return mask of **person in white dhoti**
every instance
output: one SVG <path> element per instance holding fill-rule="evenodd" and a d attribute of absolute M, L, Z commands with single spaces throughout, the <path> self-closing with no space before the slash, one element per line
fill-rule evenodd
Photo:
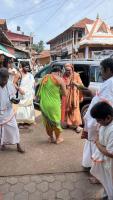
<path fill-rule="evenodd" d="M 35 93 L 34 89 L 35 85 L 35 81 L 33 75 L 30 73 L 28 71 L 27 63 L 22 62 L 19 75 L 19 77 L 15 77 L 14 82 L 16 89 L 18 89 L 19 94 L 20 102 L 18 105 L 16 116 L 17 121 L 19 124 L 28 125 L 29 125 L 35 122 L 35 112 L 33 102 L 34 97 Z M 19 86 L 17 85 L 18 83 L 19 78 L 20 78 L 20 82 Z"/>
<path fill-rule="evenodd" d="M 96 141 L 95 139 L 96 148 L 95 152 L 92 155 L 92 161 L 91 174 L 97 178 L 103 186 L 105 191 L 104 194 L 105 196 L 105 192 L 108 200 L 113 200 L 113 110 L 112 106 L 105 102 L 98 102 L 100 103 L 96 103 L 91 110 L 91 116 L 100 124 L 99 133 L 97 136 Z"/>
<path fill-rule="evenodd" d="M 11 103 L 13 96 L 14 98 L 15 93 L 15 89 L 12 83 L 8 80 L 9 78 L 8 70 L 6 68 L 2 67 L 1 69 L 0 67 L 0 140 L 1 150 L 5 150 L 5 145 L 8 144 L 17 144 L 17 151 L 22 153 L 24 152 L 21 147 L 19 143 L 20 142 L 19 131 L 13 110 L 12 105 L 12 101 Z"/>
<path fill-rule="evenodd" d="M 96 95 L 92 100 L 90 105 L 84 117 L 84 130 L 88 132 L 88 140 L 86 140 L 83 152 L 83 158 L 82 163 L 83 167 L 91 167 L 91 157 L 93 152 L 95 151 L 96 147 L 94 143 L 96 136 L 98 132 L 98 124 L 95 119 L 92 118 L 90 114 L 90 111 L 93 106 L 98 102 L 104 100 L 105 100 L 111 104 L 113 107 L 113 59 L 111 58 L 107 58 L 101 62 L 101 71 L 102 77 L 104 81 L 100 89 Z"/>

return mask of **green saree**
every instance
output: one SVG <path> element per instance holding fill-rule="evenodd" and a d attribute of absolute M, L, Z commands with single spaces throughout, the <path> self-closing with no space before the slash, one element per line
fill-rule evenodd
<path fill-rule="evenodd" d="M 39 92 L 40 102 L 40 106 L 43 117 L 45 118 L 50 125 L 55 126 L 61 129 L 61 102 L 60 91 L 60 87 L 57 80 L 56 81 L 53 75 L 46 75 L 48 76 L 44 77 L 41 83 Z"/>

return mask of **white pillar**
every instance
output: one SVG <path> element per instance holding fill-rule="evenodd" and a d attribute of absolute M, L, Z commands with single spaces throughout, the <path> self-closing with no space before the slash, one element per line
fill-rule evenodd
<path fill-rule="evenodd" d="M 87 45 L 85 48 L 85 59 L 88 59 L 89 57 L 89 47 Z"/>
<path fill-rule="evenodd" d="M 73 54 L 74 42 L 74 29 L 72 32 L 72 50 L 71 59 L 73 59 Z"/>
<path fill-rule="evenodd" d="M 76 31 L 76 37 L 75 35 L 76 38 L 75 43 L 77 46 L 78 40 L 78 31 Z"/>

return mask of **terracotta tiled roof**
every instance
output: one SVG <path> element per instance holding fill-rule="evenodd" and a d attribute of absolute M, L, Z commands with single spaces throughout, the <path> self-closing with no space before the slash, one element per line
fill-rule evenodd
<path fill-rule="evenodd" d="M 4 19 L 0 19 L 0 25 L 4 25 L 6 22 L 6 20 Z"/>
<path fill-rule="evenodd" d="M 91 24 L 95 21 L 87 18 L 85 18 L 76 23 L 72 25 L 72 27 L 77 28 L 85 28 L 86 23 L 87 24 Z"/>
<path fill-rule="evenodd" d="M 50 51 L 49 50 L 45 50 L 41 52 L 38 56 L 38 58 L 43 58 L 50 57 Z"/>
<path fill-rule="evenodd" d="M 81 40 L 79 44 L 80 44 L 80 46 L 84 45 L 93 44 L 109 45 L 113 45 L 113 34 L 110 28 L 111 27 L 99 18 L 98 18 L 93 22 L 95 23 L 91 24 L 91 28 L 87 35 L 84 36 Z"/>
<path fill-rule="evenodd" d="M 48 41 L 47 44 L 49 44 L 55 40 L 53 39 L 56 39 L 64 33 L 70 29 L 74 29 L 73 28 L 77 29 L 81 28 L 85 28 L 86 23 L 87 24 L 91 24 L 95 21 L 87 18 L 85 18 L 81 20 L 74 24 L 66 30 L 54 38 Z"/>
<path fill-rule="evenodd" d="M 25 35 L 16 33 L 10 31 L 6 31 L 6 34 L 8 38 L 12 41 L 20 41 L 21 42 L 30 41 L 30 36 Z"/>

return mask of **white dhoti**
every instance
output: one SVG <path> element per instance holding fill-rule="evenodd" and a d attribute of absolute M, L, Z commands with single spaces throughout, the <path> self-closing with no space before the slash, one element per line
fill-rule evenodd
<path fill-rule="evenodd" d="M 100 90 L 92 100 L 90 105 L 84 117 L 85 125 L 85 129 L 88 133 L 88 140 L 90 141 L 86 141 L 85 144 L 83 152 L 83 158 L 82 163 L 84 167 L 86 166 L 91 167 L 91 160 L 92 154 L 94 151 L 96 147 L 94 149 L 94 145 L 93 141 L 95 141 L 95 138 L 98 133 L 99 127 L 99 126 L 95 119 L 92 118 L 90 114 L 91 109 L 97 102 L 101 101 L 105 101 L 112 105 L 113 107 L 113 77 L 110 78 L 104 82 L 103 83 L 100 89 Z M 92 152 L 91 150 L 92 148 Z"/>
<path fill-rule="evenodd" d="M 30 73 L 27 74 L 23 77 L 22 78 L 21 82 L 20 87 L 24 92 L 25 94 L 23 95 L 19 94 L 20 102 L 18 105 L 16 116 L 17 122 L 20 123 L 26 123 L 31 124 L 35 122 L 35 112 L 33 103 L 34 91 L 34 83 L 35 83 L 33 75 Z"/>
<path fill-rule="evenodd" d="M 94 162 L 96 163 L 92 163 L 92 167 L 90 172 L 92 172 L 90 173 L 94 176 L 100 181 L 103 186 L 105 190 L 109 200 L 113 200 L 113 176 L 112 178 L 113 172 L 112 173 L 111 169 L 113 170 L 113 166 L 112 164 L 112 168 L 110 168 L 106 167 L 105 164 L 106 163 L 100 162 Z"/>
<path fill-rule="evenodd" d="M 106 156 L 102 153 L 96 148 L 95 152 L 92 155 L 92 165 L 90 173 L 94 176 L 100 181 L 104 188 L 107 194 L 109 200 L 113 200 L 113 158 L 108 157 Z M 99 143 L 105 147 L 106 147 L 107 152 L 108 152 L 113 155 L 113 120 L 110 124 L 104 127 L 101 127 L 99 131 Z"/>
<path fill-rule="evenodd" d="M 92 166 L 92 155 L 94 152 L 96 148 L 96 147 L 94 143 L 94 142 L 86 140 L 83 151 L 83 153 L 82 166 L 87 168 Z"/>
<path fill-rule="evenodd" d="M 35 122 L 35 114 L 34 107 L 35 106 L 31 105 L 26 106 L 18 105 L 17 113 L 16 114 L 16 118 L 18 123 L 26 123 L 31 124 Z"/>
<path fill-rule="evenodd" d="M 11 118 L 8 122 L 1 124 L 0 125 L 0 137 L 1 145 L 6 144 L 18 144 L 20 142 L 19 131 L 16 120 L 14 114 L 12 118 L 11 116 Z"/>
<path fill-rule="evenodd" d="M 16 120 L 15 115 L 13 111 L 12 104 L 10 100 L 15 94 L 15 90 L 14 87 L 10 81 L 8 81 L 7 85 L 2 88 L 1 86 L 0 89 L 0 143 L 1 145 L 6 144 L 15 144 L 19 143 L 20 140 L 19 135 L 19 131 Z"/>

